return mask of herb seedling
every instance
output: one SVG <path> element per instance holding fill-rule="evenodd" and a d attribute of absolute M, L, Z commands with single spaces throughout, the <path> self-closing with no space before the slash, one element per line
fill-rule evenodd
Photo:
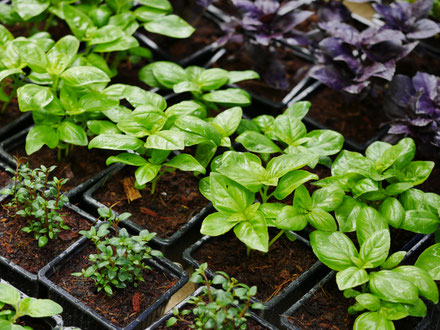
<path fill-rule="evenodd" d="M 94 281 L 97 287 L 98 292 L 103 289 L 109 295 L 113 294 L 113 288 L 124 288 L 131 283 L 136 287 L 138 282 L 144 282 L 143 275 L 144 270 L 151 270 L 151 267 L 146 264 L 145 260 L 150 259 L 154 256 L 162 256 L 161 252 L 151 249 L 148 245 L 149 241 L 155 236 L 155 233 L 150 233 L 146 230 L 142 230 L 137 236 L 130 236 L 125 228 L 119 229 L 114 237 L 107 237 L 110 233 L 109 227 L 116 227 L 119 222 L 131 216 L 128 212 L 116 217 L 110 209 L 103 209 L 98 213 L 109 221 L 100 225 L 98 229 L 91 227 L 89 231 L 81 231 L 80 233 L 85 237 L 93 241 L 95 245 L 97 253 L 89 255 L 89 259 L 93 264 L 88 268 L 76 273 L 71 274 L 77 276 L 91 277 Z"/>
<path fill-rule="evenodd" d="M 55 169 L 55 165 L 48 168 L 43 165 L 39 168 L 35 169 L 30 169 L 27 164 L 21 165 L 19 160 L 14 176 L 14 180 L 12 188 L 6 188 L 1 191 L 2 194 L 13 197 L 8 205 L 17 209 L 15 214 L 26 218 L 28 222 L 28 226 L 22 228 L 23 232 L 32 233 L 37 241 L 39 247 L 45 246 L 50 239 L 57 238 L 59 231 L 71 229 L 64 224 L 60 212 L 64 205 L 69 200 L 61 191 L 63 186 L 69 179 L 59 179 L 55 177 L 51 180 L 49 180 L 50 173 Z"/>
<path fill-rule="evenodd" d="M 393 320 L 398 320 L 409 316 L 424 317 L 427 312 L 426 305 L 419 297 L 423 297 L 437 304 L 439 297 L 438 288 L 428 272 L 416 266 L 402 266 L 396 267 L 404 257 L 406 252 L 402 251 L 397 252 L 388 257 L 390 245 L 390 235 L 388 229 L 380 229 L 376 231 L 371 231 L 365 239 L 359 240 L 360 244 L 359 252 L 351 240 L 344 234 L 340 232 L 333 233 L 318 231 L 311 233 L 310 240 L 314 252 L 320 261 L 332 269 L 337 271 L 336 280 L 338 287 L 344 294 L 348 298 L 352 297 L 356 299 L 356 303 L 349 308 L 348 312 L 354 314 L 365 311 L 355 320 L 354 329 L 377 327 L 388 329 L 394 329 Z M 374 270 L 380 266 L 382 270 Z M 368 274 L 367 270 L 372 270 Z"/>
<path fill-rule="evenodd" d="M 247 317 L 250 308 L 257 309 L 264 309 L 262 303 L 252 303 L 251 298 L 257 293 L 257 286 L 249 287 L 244 284 L 240 283 L 235 279 L 229 277 L 225 272 L 218 272 L 216 276 L 211 280 L 208 279 L 205 273 L 208 264 L 204 263 L 192 274 L 190 281 L 203 286 L 201 294 L 197 296 L 192 296 L 188 299 L 188 303 L 195 306 L 192 310 L 186 310 L 180 311 L 174 308 L 173 315 L 167 322 L 167 327 L 177 324 L 186 325 L 194 329 L 246 329 Z M 194 319 L 192 322 L 185 319 L 184 316 L 193 313 Z M 216 289 L 215 285 L 222 286 Z"/>
<path fill-rule="evenodd" d="M 27 316 L 34 318 L 38 318 L 49 317 L 54 315 L 61 314 L 63 310 L 61 306 L 53 301 L 48 299 L 38 299 L 29 297 L 21 298 L 19 291 L 10 285 L 4 283 L 0 283 L 0 329 L 29 330 L 33 330 L 28 326 L 23 327 L 20 325 L 16 324 L 17 320 L 22 317 Z M 6 309 L 5 305 L 9 305 L 13 309 Z"/>

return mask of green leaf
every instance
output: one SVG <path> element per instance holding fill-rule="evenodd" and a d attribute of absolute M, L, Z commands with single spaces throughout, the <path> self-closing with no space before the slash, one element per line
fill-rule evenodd
<path fill-rule="evenodd" d="M 194 157 L 188 154 L 181 154 L 174 156 L 171 160 L 163 164 L 166 166 L 176 168 L 182 171 L 192 171 L 199 172 L 203 174 L 204 174 L 206 170 L 205 169 Z"/>
<path fill-rule="evenodd" d="M 228 82 L 229 78 L 229 74 L 228 71 L 218 68 L 213 68 L 202 71 L 197 78 L 196 82 L 200 87 L 204 91 L 209 91 L 218 89 Z"/>
<path fill-rule="evenodd" d="M 32 84 L 27 84 L 18 88 L 17 93 L 18 100 L 20 111 L 24 112 L 36 110 L 40 110 L 47 106 L 54 98 L 53 92 L 47 87 L 44 87 Z"/>
<path fill-rule="evenodd" d="M 143 185 L 153 180 L 157 175 L 162 166 L 160 165 L 156 165 L 149 163 L 145 163 L 147 164 L 143 165 L 136 170 L 135 175 L 136 180 L 137 184 L 142 186 Z"/>
<path fill-rule="evenodd" d="M 400 202 L 395 198 L 389 197 L 383 201 L 379 208 L 379 211 L 382 215 L 388 222 L 392 226 L 399 229 L 402 223 L 405 218 L 405 210 Z"/>
<path fill-rule="evenodd" d="M 307 140 L 302 145 L 307 148 L 312 152 L 321 156 L 326 156 L 333 155 L 339 152 L 342 148 L 344 141 L 343 136 L 339 133 L 334 131 L 328 130 L 313 130 L 306 135 Z"/>
<path fill-rule="evenodd" d="M 13 41 L 13 45 L 16 49 L 20 55 L 22 61 L 26 62 L 30 68 L 34 71 L 38 73 L 45 73 L 47 65 L 47 57 L 43 49 L 42 49 L 35 43 L 29 40 L 24 39 L 24 40 L 17 39 Z"/>
<path fill-rule="evenodd" d="M 4 283 L 0 283 L 0 302 L 14 306 L 16 306 L 20 300 L 20 294 L 17 289 L 9 285 Z"/>
<path fill-rule="evenodd" d="M 315 255 L 317 256 L 320 261 L 330 268 L 337 271 L 341 271 L 350 267 L 355 266 L 352 261 L 352 257 L 357 257 L 358 253 L 353 243 L 345 234 L 338 232 L 331 233 L 317 230 L 310 234 L 310 242 Z"/>
<path fill-rule="evenodd" d="M 344 175 L 348 173 L 357 173 L 363 176 L 368 177 L 372 171 L 373 165 L 371 160 L 367 158 L 362 156 L 360 153 L 343 150 L 337 157 L 333 163 L 332 168 L 332 175 L 340 176 Z"/>
<path fill-rule="evenodd" d="M 49 51 L 47 54 L 48 64 L 47 70 L 49 74 L 55 75 L 59 75 L 71 64 L 78 52 L 80 42 L 74 36 L 68 35 L 62 38 L 58 41 L 55 44 Z"/>
<path fill-rule="evenodd" d="M 68 85 L 74 87 L 80 87 L 89 86 L 98 83 L 106 83 L 110 81 L 110 79 L 105 73 L 105 72 L 95 67 L 89 66 L 79 66 L 73 67 L 68 69 L 61 74 L 61 79 Z"/>
<path fill-rule="evenodd" d="M 333 232 L 337 230 L 337 227 L 336 222 L 331 214 L 321 209 L 317 208 L 316 209 L 312 209 L 307 215 L 307 221 L 315 228 L 319 230 Z"/>
<path fill-rule="evenodd" d="M 300 119 L 290 116 L 284 115 L 280 115 L 275 119 L 274 126 L 274 131 L 277 137 L 282 141 L 289 145 L 295 145 L 296 141 L 301 138 L 305 136 L 307 132 L 305 125 L 301 121 Z"/>
<path fill-rule="evenodd" d="M 228 75 L 229 79 L 228 83 L 230 84 L 246 80 L 259 79 L 260 79 L 260 77 L 258 73 L 252 70 L 246 70 L 242 71 L 229 71 Z"/>
<path fill-rule="evenodd" d="M 90 45 L 103 44 L 111 42 L 119 39 L 124 36 L 124 31 L 123 33 L 122 29 L 117 26 L 111 25 L 106 25 L 96 31 L 93 35 L 89 42 Z"/>
<path fill-rule="evenodd" d="M 285 198 L 291 194 L 294 190 L 303 184 L 311 180 L 316 180 L 320 178 L 317 175 L 306 171 L 300 170 L 294 170 L 296 171 L 291 171 L 285 175 L 280 179 L 276 188 L 273 194 L 276 199 L 281 200 Z"/>
<path fill-rule="evenodd" d="M 200 232 L 204 235 L 215 236 L 219 236 L 224 234 L 234 227 L 238 223 L 233 221 L 229 221 L 229 215 L 226 215 L 219 212 L 215 212 L 215 213 L 208 215 L 204 220 L 202 224 Z"/>
<path fill-rule="evenodd" d="M 232 135 L 237 129 L 240 123 L 242 116 L 242 109 L 239 107 L 234 107 L 223 111 L 216 116 L 212 122 L 215 126 L 219 128 L 223 137 L 228 137 Z"/>
<path fill-rule="evenodd" d="M 384 330 L 395 330 L 393 322 L 385 318 L 381 313 L 377 312 L 366 312 L 357 317 L 353 326 L 353 330 L 379 329 Z"/>
<path fill-rule="evenodd" d="M 388 229 L 384 229 L 379 231 L 374 232 L 361 246 L 360 251 L 360 257 L 364 264 L 369 264 L 369 268 L 375 268 L 381 265 L 386 259 L 388 255 L 390 247 L 390 234 Z"/>
<path fill-rule="evenodd" d="M 364 205 L 361 209 L 356 219 L 356 232 L 358 240 L 360 245 L 372 235 L 377 231 L 384 229 L 388 229 L 388 225 L 386 221 L 379 212 L 375 209 L 371 207 Z"/>
<path fill-rule="evenodd" d="M 307 225 L 307 219 L 303 212 L 292 206 L 286 204 L 282 209 L 276 217 L 275 222 L 276 227 L 280 229 L 286 230 L 299 231 L 304 229 Z"/>
<path fill-rule="evenodd" d="M 349 196 L 344 196 L 343 202 L 335 211 L 335 216 L 338 223 L 340 231 L 345 232 L 352 232 L 356 230 L 356 220 L 363 204 Z"/>
<path fill-rule="evenodd" d="M 135 137 L 121 134 L 103 134 L 97 136 L 91 140 L 88 147 L 89 149 L 94 148 L 106 149 L 113 150 L 136 150 L 142 147 L 144 143 L 143 141 Z"/>
<path fill-rule="evenodd" d="M 422 234 L 430 234 L 435 232 L 439 225 L 440 219 L 437 214 L 435 215 L 428 211 L 422 210 L 410 210 L 405 212 L 405 218 L 401 224 L 400 228 L 406 230 Z"/>
<path fill-rule="evenodd" d="M 71 144 L 83 146 L 87 146 L 88 140 L 86 133 L 82 127 L 68 121 L 63 121 L 57 130 L 59 139 L 64 142 Z"/>
<path fill-rule="evenodd" d="M 211 124 L 200 118 L 192 116 L 181 116 L 183 117 L 178 117 L 174 123 L 174 125 L 180 129 L 181 131 L 193 134 L 203 138 L 202 140 L 209 140 L 213 142 L 218 146 L 220 145 L 221 141 L 221 135 L 215 127 Z M 187 140 L 186 142 L 187 146 L 188 144 Z"/>
<path fill-rule="evenodd" d="M 162 61 L 158 61 L 149 65 L 151 68 L 155 78 L 162 86 L 169 89 L 173 89 L 173 86 L 183 81 L 187 81 L 187 76 L 185 70 L 177 64 L 170 62 Z"/>
<path fill-rule="evenodd" d="M 45 145 L 52 149 L 58 145 L 59 140 L 57 131 L 51 127 L 43 125 L 36 125 L 29 131 L 26 138 L 26 142 L 25 149 L 27 154 L 29 155 L 41 149 Z"/>
<path fill-rule="evenodd" d="M 382 302 L 382 306 L 380 309 L 380 311 L 387 319 L 392 320 L 399 320 L 404 318 L 408 316 L 409 314 L 406 308 L 405 308 L 403 304 L 397 303 L 386 302 Z"/>
<path fill-rule="evenodd" d="M 314 160 L 316 156 L 312 154 L 285 154 L 272 158 L 267 165 L 267 172 L 271 178 L 279 178 L 291 171 L 296 170 L 305 166 Z"/>
<path fill-rule="evenodd" d="M 93 51 L 99 53 L 110 52 L 123 51 L 139 47 L 139 43 L 135 37 L 131 36 L 124 36 L 116 40 L 106 43 L 102 43 L 94 47 Z"/>
<path fill-rule="evenodd" d="M 312 200 L 313 208 L 318 208 L 328 212 L 332 211 L 339 207 L 342 203 L 344 199 L 345 195 L 344 191 L 337 187 L 327 186 L 329 187 L 324 187 L 319 189 L 314 192 L 312 196 Z"/>
<path fill-rule="evenodd" d="M 339 271 L 336 275 L 336 280 L 338 287 L 341 291 L 361 285 L 368 282 L 369 278 L 368 274 L 364 269 L 360 269 L 356 267 L 350 267 L 343 270 L 344 271 Z"/>
<path fill-rule="evenodd" d="M 14 9 L 19 16 L 25 21 L 26 21 L 42 13 L 48 8 L 50 4 L 50 0 L 14 0 L 13 5 Z"/>
<path fill-rule="evenodd" d="M 369 293 L 362 293 L 364 294 L 360 294 L 355 297 L 356 301 L 360 304 L 365 308 L 371 311 L 376 311 L 380 309 L 381 305 L 381 303 L 379 299 L 375 296 Z"/>
<path fill-rule="evenodd" d="M 184 143 L 184 136 L 182 132 L 175 130 L 163 130 L 154 135 L 150 135 L 147 139 L 145 146 L 146 148 L 164 150 L 183 150 L 185 146 Z"/>
<path fill-rule="evenodd" d="M 391 302 L 409 304 L 415 304 L 418 298 L 418 289 L 411 282 L 405 279 L 401 275 L 389 270 L 380 270 L 382 271 L 371 273 L 370 276 L 369 287 L 372 294 L 376 295 L 379 299 Z"/>
<path fill-rule="evenodd" d="M 302 119 L 306 116 L 312 104 L 308 101 L 299 101 L 301 102 L 297 102 L 290 106 L 286 109 L 284 114 L 291 117 L 294 117 L 301 120 Z"/>
<path fill-rule="evenodd" d="M 255 195 L 240 185 L 223 175 L 211 172 L 210 177 L 210 191 L 216 193 L 212 195 L 212 202 L 214 207 L 219 211 L 226 214 L 240 213 L 247 209 L 254 201 Z"/>
<path fill-rule="evenodd" d="M 401 181 L 408 182 L 415 186 L 421 184 L 426 181 L 430 175 L 434 167 L 435 163 L 431 161 L 413 161 L 404 168 L 399 172 L 397 172 L 397 178 Z"/>
<path fill-rule="evenodd" d="M 269 138 L 262 134 L 258 132 L 252 131 L 245 131 L 234 140 L 240 143 L 248 150 L 252 152 L 259 153 L 268 153 L 268 154 L 272 153 L 281 152 L 281 149 L 273 142 Z"/>
<path fill-rule="evenodd" d="M 258 211 L 254 213 L 253 217 L 245 221 L 241 222 L 234 227 L 234 232 L 238 239 L 248 246 L 249 248 L 257 250 L 264 252 L 268 252 L 269 236 L 267 226 L 264 216 Z"/>
<path fill-rule="evenodd" d="M 427 271 L 434 280 L 439 281 L 440 279 L 440 243 L 436 243 L 438 244 L 433 245 L 425 250 L 418 258 L 415 264 L 418 267 Z"/>
<path fill-rule="evenodd" d="M 121 133 L 121 132 L 114 123 L 111 122 L 106 120 L 90 120 L 88 121 L 87 122 L 87 126 L 90 131 L 94 134 L 96 135 L 103 134 L 117 134 Z"/>
<path fill-rule="evenodd" d="M 406 251 L 399 251 L 392 254 L 392 255 L 387 258 L 385 262 L 381 264 L 381 268 L 384 269 L 391 269 L 397 266 L 403 259 L 406 255 Z"/>
<path fill-rule="evenodd" d="M 1 71 L 0 72 L 0 82 L 2 81 L 6 78 L 11 75 L 22 73 L 24 72 L 20 69 L 15 69 L 15 68 L 13 69 L 9 69 Z"/>
<path fill-rule="evenodd" d="M 80 41 L 84 41 L 88 33 L 94 28 L 94 24 L 90 17 L 75 7 L 65 4 L 62 5 L 63 11 L 66 23 L 68 24 L 70 29 L 73 33 Z"/>
<path fill-rule="evenodd" d="M 229 89 L 214 91 L 211 92 L 202 96 L 203 100 L 208 102 L 217 103 L 224 106 L 247 106 L 251 104 L 251 100 L 250 95 L 245 91 L 240 89 L 230 88 Z"/>
<path fill-rule="evenodd" d="M 192 92 L 201 93 L 201 89 L 200 88 L 196 83 L 189 81 L 182 81 L 178 83 L 174 85 L 173 84 L 173 89 L 174 93 L 178 93 L 176 94 L 187 92 Z"/>
<path fill-rule="evenodd" d="M 55 315 L 60 314 L 63 312 L 63 308 L 58 304 L 51 300 L 47 299 L 33 299 L 27 310 L 26 314 L 32 317 L 37 318 L 47 317 Z"/>
<path fill-rule="evenodd" d="M 169 37 L 176 38 L 186 38 L 190 36 L 196 30 L 185 21 L 179 17 L 175 15 L 167 15 L 167 16 L 159 18 L 144 25 L 145 29 L 150 32 L 155 33 L 161 34 Z"/>
<path fill-rule="evenodd" d="M 413 266 L 401 266 L 391 270 L 401 275 L 406 279 L 410 281 L 413 285 L 417 287 L 419 294 L 427 299 L 431 300 L 435 304 L 437 304 L 439 300 L 439 291 L 436 284 L 428 272 L 421 268 Z"/>
<path fill-rule="evenodd" d="M 148 162 L 141 156 L 136 154 L 130 153 L 122 153 L 116 156 L 112 156 L 108 157 L 106 161 L 106 165 L 108 166 L 114 163 L 121 163 L 134 166 L 138 166 L 139 167 L 144 165 Z"/>

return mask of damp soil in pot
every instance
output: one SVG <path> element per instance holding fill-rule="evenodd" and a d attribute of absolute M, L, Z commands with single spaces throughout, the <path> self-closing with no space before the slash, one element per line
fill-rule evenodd
<path fill-rule="evenodd" d="M 230 232 L 220 237 L 212 239 L 206 242 L 191 255 L 200 263 L 207 262 L 209 268 L 215 271 L 223 271 L 240 282 L 245 283 L 250 286 L 256 285 L 258 288 L 256 298 L 264 302 L 268 301 L 278 294 L 280 291 L 298 278 L 316 263 L 317 259 L 313 254 L 312 250 L 305 244 L 297 240 L 292 242 L 283 235 L 274 243 L 269 252 L 264 254 L 253 249 L 248 257 L 246 245 L 239 241 L 233 233 Z"/>
<path fill-rule="evenodd" d="M 157 184 L 156 191 L 152 196 L 151 191 L 151 184 L 147 184 L 146 188 L 139 191 L 134 188 L 134 169 L 129 167 L 125 167 L 109 178 L 107 182 L 96 192 L 95 199 L 119 213 L 128 212 L 132 214 L 130 220 L 140 227 L 156 233 L 159 238 L 168 238 L 191 218 L 208 205 L 208 201 L 201 195 L 198 189 L 198 178 L 191 173 L 178 171 L 168 172 L 161 177 Z"/>

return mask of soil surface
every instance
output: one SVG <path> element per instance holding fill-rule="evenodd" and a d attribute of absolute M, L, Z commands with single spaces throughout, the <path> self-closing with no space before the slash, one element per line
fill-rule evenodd
<path fill-rule="evenodd" d="M 96 252 L 94 246 L 89 245 L 79 253 L 70 259 L 50 278 L 53 282 L 89 307 L 96 310 L 100 314 L 114 324 L 120 327 L 124 327 L 130 323 L 157 300 L 170 288 L 176 283 L 176 279 L 171 278 L 169 275 L 159 272 L 153 269 L 152 271 L 145 270 L 143 278 L 145 282 L 140 282 L 137 287 L 130 285 L 123 289 L 115 289 L 113 296 L 108 296 L 103 290 L 98 293 L 95 285 L 93 279 L 73 276 L 71 274 L 88 268 L 92 263 L 88 260 L 88 255 Z"/>
<path fill-rule="evenodd" d="M 417 189 L 423 190 L 425 192 L 433 192 L 439 194 L 440 194 L 440 163 L 437 162 L 437 163 L 432 172 L 430 176 L 425 182 L 420 185 L 415 187 Z"/>
<path fill-rule="evenodd" d="M 15 37 L 23 36 L 28 37 L 38 32 L 43 31 L 44 26 L 44 22 L 37 23 L 28 23 L 24 24 L 22 23 L 18 23 L 12 26 L 7 24 L 6 27 L 13 35 Z M 67 35 L 73 35 L 69 27 L 66 22 L 58 20 L 54 20 L 55 24 L 49 27 L 48 31 L 54 41 L 56 41 Z"/>
<path fill-rule="evenodd" d="M 207 262 L 210 269 L 214 271 L 224 271 L 230 276 L 235 278 L 240 282 L 244 283 L 250 286 L 256 285 L 258 288 L 256 298 L 264 302 L 268 301 L 281 290 L 286 287 L 300 276 L 312 266 L 317 260 L 313 254 L 312 250 L 302 243 L 297 241 L 291 242 L 284 235 L 273 244 L 268 253 L 264 254 L 258 251 L 251 251 L 251 255 L 247 257 L 246 250 L 246 245 L 237 239 L 232 231 L 222 236 L 211 240 L 202 245 L 202 247 L 193 253 L 193 258 L 201 263 Z"/>
<path fill-rule="evenodd" d="M 137 63 L 133 63 L 128 60 L 123 61 L 119 64 L 117 76 L 113 77 L 111 83 L 114 84 L 126 84 L 140 87 L 145 90 L 151 90 L 151 87 L 139 80 L 139 72 L 144 66 L 148 64 L 148 60 L 143 58 Z"/>
<path fill-rule="evenodd" d="M 22 115 L 24 114 L 19 110 L 17 98 L 15 96 L 10 102 L 6 108 L 4 112 L 0 113 L 1 121 L 0 127 L 4 127 L 5 126 Z M 0 101 L 0 108 L 2 107 L 4 103 Z M 7 89 L 7 93 L 9 94 L 11 90 Z"/>
<path fill-rule="evenodd" d="M 268 99 L 274 102 L 280 102 L 290 91 L 298 83 L 305 77 L 312 64 L 309 62 L 295 55 L 292 50 L 281 46 L 275 46 L 274 48 L 280 61 L 283 65 L 286 72 L 286 76 L 289 86 L 286 90 L 281 90 L 269 85 L 263 81 L 265 72 L 267 72 L 270 58 L 269 54 L 262 54 L 258 60 L 237 44 L 231 43 L 226 46 L 227 53 L 216 62 L 212 66 L 222 68 L 230 71 L 235 70 L 254 70 L 260 74 L 261 80 L 249 80 L 237 83 L 241 87 L 253 93 L 258 96 Z"/>
<path fill-rule="evenodd" d="M 11 180 L 11 177 L 8 173 L 1 170 L 0 171 L 0 189 L 1 189 L 7 185 Z"/>
<path fill-rule="evenodd" d="M 369 97 L 362 100 L 356 99 L 349 103 L 343 94 L 328 87 L 322 87 L 305 98 L 312 103 L 308 116 L 327 127 L 343 134 L 346 139 L 351 139 L 359 143 L 365 143 L 379 133 L 382 124 L 387 122 L 387 118 L 382 110 L 382 100 Z"/>
<path fill-rule="evenodd" d="M 408 56 L 397 62 L 396 71 L 397 74 L 403 74 L 412 77 L 419 71 L 428 73 L 436 76 L 440 76 L 440 58 L 429 55 L 420 50 L 411 52 Z"/>
<path fill-rule="evenodd" d="M 43 247 L 39 249 L 37 241 L 33 238 L 33 234 L 23 232 L 21 228 L 28 225 L 26 218 L 19 216 L 14 216 L 15 212 L 15 208 L 11 208 L 6 205 L 7 201 L 1 204 L 0 213 L 0 254 L 20 266 L 32 273 L 36 274 L 40 269 L 52 260 L 63 251 L 81 237 L 79 230 L 88 230 L 91 225 L 87 220 L 71 210 L 66 208 L 62 210 L 64 224 L 70 227 L 71 231 L 62 231 L 59 235 L 59 239 L 52 239 Z"/>
<path fill-rule="evenodd" d="M 70 151 L 69 156 L 58 161 L 57 156 L 57 149 L 50 149 L 46 146 L 34 153 L 28 156 L 25 151 L 24 145 L 20 144 L 19 146 L 11 151 L 10 152 L 14 157 L 25 158 L 32 168 L 38 167 L 42 164 L 48 166 L 55 165 L 58 167 L 51 173 L 58 178 L 68 178 L 69 180 L 64 187 L 64 191 L 67 191 L 73 188 L 79 184 L 96 175 L 107 167 L 105 162 L 108 157 L 116 153 L 113 151 L 103 150 L 99 149 L 89 150 L 85 147 L 81 147 L 75 146 L 73 150 Z"/>
<path fill-rule="evenodd" d="M 198 179 L 191 173 L 178 171 L 166 173 L 160 178 L 154 195 L 150 194 L 152 184 L 148 184 L 146 188 L 140 192 L 141 198 L 129 202 L 126 193 L 124 189 L 123 180 L 129 180 L 134 177 L 134 167 L 125 167 L 111 177 L 97 192 L 95 198 L 102 203 L 108 206 L 114 205 L 113 209 L 118 212 L 129 212 L 133 215 L 129 219 L 141 227 L 157 233 L 160 238 L 167 238 L 186 223 L 204 207 L 209 203 L 199 192 L 198 187 Z"/>

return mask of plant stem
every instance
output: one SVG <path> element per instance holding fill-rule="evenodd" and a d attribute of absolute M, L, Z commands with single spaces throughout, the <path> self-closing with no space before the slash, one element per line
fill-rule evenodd
<path fill-rule="evenodd" d="M 269 187 L 269 186 L 264 185 L 260 191 L 260 195 L 263 203 L 266 203 L 269 197 L 267 194 Z"/>
<path fill-rule="evenodd" d="M 54 15 L 52 12 L 46 20 L 46 22 L 44 26 L 43 31 L 47 31 L 50 27 L 52 23 L 54 16 Z"/>
<path fill-rule="evenodd" d="M 246 251 L 247 256 L 249 257 L 251 252 L 251 249 L 247 246 L 246 245 L 247 250 Z"/>
<path fill-rule="evenodd" d="M 284 230 L 281 230 L 269 243 L 269 248 L 284 234 Z"/>

